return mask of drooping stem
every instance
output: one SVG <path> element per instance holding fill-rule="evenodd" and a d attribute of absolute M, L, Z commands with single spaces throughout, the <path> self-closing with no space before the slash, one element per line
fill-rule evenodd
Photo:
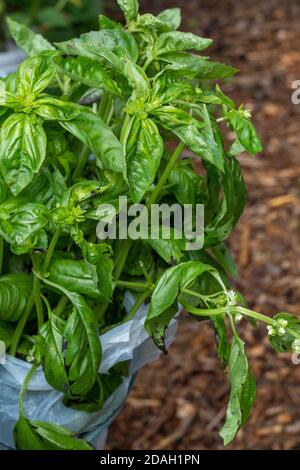
<path fill-rule="evenodd" d="M 148 202 L 147 207 L 149 207 L 156 202 L 169 176 L 169 175 L 177 161 L 182 152 L 186 145 L 182 142 L 180 142 L 169 161 L 160 178 L 150 197 Z"/>
<path fill-rule="evenodd" d="M 28 385 L 32 378 L 38 366 L 37 364 L 34 364 L 29 371 L 22 385 L 20 392 L 18 401 L 19 411 L 20 416 L 24 416 L 24 408 L 23 403 L 24 395 L 28 386 Z"/>
<path fill-rule="evenodd" d="M 181 300 L 183 307 L 190 313 L 196 316 L 201 316 L 212 317 L 227 314 L 229 313 L 234 314 L 241 314 L 248 317 L 265 323 L 270 325 L 274 325 L 274 320 L 267 316 L 262 314 L 245 308 L 240 306 L 229 306 L 213 309 L 201 309 L 194 307 L 187 303 Z"/>

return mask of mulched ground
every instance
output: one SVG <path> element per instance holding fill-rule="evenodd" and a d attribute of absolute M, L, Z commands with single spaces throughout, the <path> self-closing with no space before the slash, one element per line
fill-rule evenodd
<path fill-rule="evenodd" d="M 245 157 L 241 159 L 249 192 L 249 205 L 229 244 L 240 269 L 240 279 L 236 286 L 245 294 L 251 307 L 266 313 L 288 311 L 300 315 L 300 142 L 299 131 L 300 105 L 296 106 L 291 103 L 292 82 L 300 78 L 300 5 L 298 0 L 259 0 L 219 0 L 150 1 L 141 1 L 143 10 L 156 12 L 164 7 L 179 6 L 183 9 L 184 29 L 212 38 L 216 41 L 210 56 L 239 68 L 242 73 L 224 88 L 238 102 L 244 102 L 254 113 L 256 123 L 264 142 L 265 152 L 258 158 Z M 229 390 L 227 378 L 219 369 L 212 332 L 208 324 L 199 324 L 186 316 L 181 318 L 176 342 L 170 349 L 168 356 L 142 370 L 123 410 L 110 430 L 108 445 L 109 449 L 223 449 L 218 430 L 223 422 Z M 255 330 L 242 323 L 241 330 L 248 345 L 248 352 L 258 387 L 258 397 L 250 419 L 229 449 L 300 449 L 300 366 L 292 365 L 290 354 L 277 355 L 269 348 L 263 327 Z"/>

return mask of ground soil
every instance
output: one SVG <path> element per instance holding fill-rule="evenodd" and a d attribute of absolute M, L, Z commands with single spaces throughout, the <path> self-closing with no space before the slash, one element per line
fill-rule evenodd
<path fill-rule="evenodd" d="M 173 1 L 141 1 L 142 9 L 155 12 L 165 7 L 180 6 L 183 10 L 183 28 L 204 36 L 212 37 L 215 41 L 210 56 L 239 68 L 241 72 L 234 80 L 225 85 L 225 90 L 238 102 L 246 103 L 246 107 L 253 110 L 255 121 L 264 142 L 264 152 L 258 157 L 242 157 L 241 160 L 249 193 L 248 207 L 229 243 L 240 271 L 240 278 L 236 285 L 245 295 L 251 307 L 266 313 L 289 311 L 300 316 L 300 140 L 299 133 L 300 107 L 291 103 L 292 82 L 300 78 L 300 4 L 298 0 L 283 1 L 279 0 L 193 0 Z M 217 431 L 223 423 L 229 391 L 228 379 L 219 368 L 212 331 L 208 324 L 198 323 L 184 316 L 180 319 L 176 342 L 170 349 L 168 356 L 142 370 L 124 408 L 110 430 L 108 444 L 109 449 L 224 449 Z M 270 349 L 263 326 L 255 330 L 243 323 L 241 331 L 247 343 L 251 365 L 257 379 L 258 393 L 256 404 L 248 422 L 229 449 L 300 449 L 300 367 L 292 364 L 290 354 L 277 355 Z"/>

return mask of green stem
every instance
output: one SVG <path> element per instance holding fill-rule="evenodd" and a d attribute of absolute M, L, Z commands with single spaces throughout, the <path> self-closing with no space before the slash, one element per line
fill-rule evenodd
<path fill-rule="evenodd" d="M 77 165 L 72 176 L 72 181 L 76 181 L 81 175 L 83 170 L 86 165 L 87 162 L 90 154 L 90 149 L 85 145 L 83 145 L 81 152 L 78 159 Z"/>
<path fill-rule="evenodd" d="M 10 355 L 15 356 L 17 351 L 18 345 L 22 334 L 27 321 L 35 302 L 34 292 L 33 291 L 27 302 L 27 304 L 24 312 L 22 316 L 19 320 L 15 329 L 10 350 Z"/>
<path fill-rule="evenodd" d="M 2 236 L 0 236 L 0 276 L 2 273 L 3 265 L 4 249 L 4 240 Z"/>
<path fill-rule="evenodd" d="M 122 272 L 128 255 L 132 244 L 132 240 L 128 239 L 126 240 L 125 240 L 116 258 L 115 263 L 116 265 L 114 273 L 114 277 L 115 281 L 118 281 Z"/>
<path fill-rule="evenodd" d="M 119 252 L 116 257 L 115 262 L 114 279 L 116 283 L 119 279 L 122 272 L 129 252 L 131 247 L 132 241 L 133 240 L 128 239 L 126 240 L 125 240 L 122 246 L 122 249 L 119 250 Z M 99 320 L 101 320 L 110 304 L 110 302 L 104 302 L 106 303 L 102 304 L 98 312 L 98 316 Z"/>
<path fill-rule="evenodd" d="M 28 386 L 28 385 L 32 378 L 38 366 L 37 364 L 36 364 L 32 366 L 27 375 L 22 385 L 19 396 L 18 402 L 19 408 L 19 412 L 20 416 L 24 416 L 24 410 L 23 401 L 24 395 Z"/>
<path fill-rule="evenodd" d="M 239 313 L 243 315 L 268 324 L 274 326 L 274 320 L 267 316 L 239 306 L 229 306 L 220 308 L 212 309 L 200 309 L 192 306 L 188 304 L 183 301 L 181 301 L 182 304 L 187 311 L 192 314 L 196 316 L 206 316 L 210 317 L 222 315 L 230 313 L 235 314 Z"/>
<path fill-rule="evenodd" d="M 59 301 L 55 309 L 55 314 L 56 316 L 60 316 L 63 312 L 65 308 L 68 303 L 69 299 L 65 296 L 63 296 Z"/>
<path fill-rule="evenodd" d="M 125 322 L 131 320 L 135 315 L 140 307 L 151 293 L 152 291 L 151 289 L 147 289 L 141 293 L 137 298 L 134 304 L 130 310 L 126 315 L 124 318 L 123 322 Z"/>
<path fill-rule="evenodd" d="M 102 118 L 103 116 L 103 120 L 107 125 L 108 121 L 108 118 L 110 114 L 112 107 L 113 102 L 112 95 L 110 94 L 108 94 L 108 97 L 106 101 L 106 106 Z"/>
<path fill-rule="evenodd" d="M 172 156 L 169 161 L 165 169 L 151 195 L 147 204 L 147 207 L 149 207 L 156 202 L 168 178 L 170 173 L 177 161 L 182 152 L 186 145 L 182 142 L 180 142 Z"/>
<path fill-rule="evenodd" d="M 133 119 L 130 115 L 126 114 L 125 118 L 121 131 L 120 136 L 120 140 L 121 144 L 125 145 L 127 140 L 127 138 L 131 128 L 131 124 L 133 120 Z"/>
<path fill-rule="evenodd" d="M 62 229 L 60 226 L 55 232 L 50 243 L 44 262 L 43 267 L 43 273 L 45 273 L 46 272 L 48 268 L 55 249 L 55 247 L 60 236 L 62 231 Z"/>
<path fill-rule="evenodd" d="M 35 300 L 36 309 L 37 313 L 38 327 L 38 332 L 39 332 L 44 322 L 44 316 L 43 307 L 41 299 L 40 284 L 40 279 L 38 278 L 34 275 L 33 287 L 33 291 Z"/>
<path fill-rule="evenodd" d="M 118 286 L 123 287 L 131 289 L 137 288 L 142 289 L 149 288 L 149 284 L 148 283 L 134 282 L 118 280 L 114 283 Z"/>

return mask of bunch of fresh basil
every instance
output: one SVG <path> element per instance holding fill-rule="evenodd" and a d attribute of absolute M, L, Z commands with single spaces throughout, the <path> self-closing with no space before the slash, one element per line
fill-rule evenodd
<path fill-rule="evenodd" d="M 300 324 L 297 318 L 282 313 L 273 319 L 247 309 L 241 295 L 231 290 L 228 277 L 236 274 L 235 266 L 224 243 L 241 215 L 246 201 L 246 191 L 237 157 L 244 150 L 254 155 L 263 149 L 247 110 L 235 105 L 212 80 L 231 77 L 237 70 L 198 54 L 211 45 L 211 40 L 178 30 L 181 18 L 179 8 L 168 9 L 156 16 L 138 13 L 138 0 L 118 0 L 126 20 L 126 27 L 102 15 L 99 19 L 99 29 L 68 41 L 52 45 L 45 39 L 12 20 L 7 21 L 12 37 L 30 56 L 19 67 L 18 71 L 0 82 L 1 129 L 0 144 L 0 232 L 1 236 L 0 319 L 0 339 L 5 340 L 9 353 L 34 363 L 20 396 L 20 419 L 16 426 L 16 446 L 20 449 L 91 448 L 66 430 L 50 424 L 29 421 L 23 413 L 23 395 L 35 367 L 41 363 L 50 386 L 64 393 L 66 405 L 91 412 L 101 409 L 105 400 L 118 386 L 127 369 L 123 364 L 104 374 L 98 374 L 102 351 L 98 333 L 131 319 L 143 303 L 150 301 L 145 327 L 160 349 L 164 349 L 164 331 L 181 304 L 197 319 L 210 319 L 217 339 L 217 350 L 223 368 L 229 368 L 231 391 L 226 420 L 221 432 L 225 444 L 231 441 L 247 418 L 255 397 L 255 382 L 249 367 L 243 342 L 239 336 L 237 324 L 242 316 L 267 323 L 272 344 L 279 351 L 299 348 Z M 120 196 L 127 196 L 132 203 L 145 203 L 147 207 L 159 202 L 196 205 L 201 202 L 205 207 L 204 247 L 200 250 L 189 251 L 186 239 L 97 240 L 96 227 L 100 217 L 97 207 L 104 202 L 114 205 Z M 224 144 L 221 123 L 226 123 L 237 136 L 231 146 Z M 123 298 L 127 289 L 135 295 L 135 304 L 129 312 L 124 311 Z M 194 164 L 202 161 L 203 173 L 195 172 Z"/>

